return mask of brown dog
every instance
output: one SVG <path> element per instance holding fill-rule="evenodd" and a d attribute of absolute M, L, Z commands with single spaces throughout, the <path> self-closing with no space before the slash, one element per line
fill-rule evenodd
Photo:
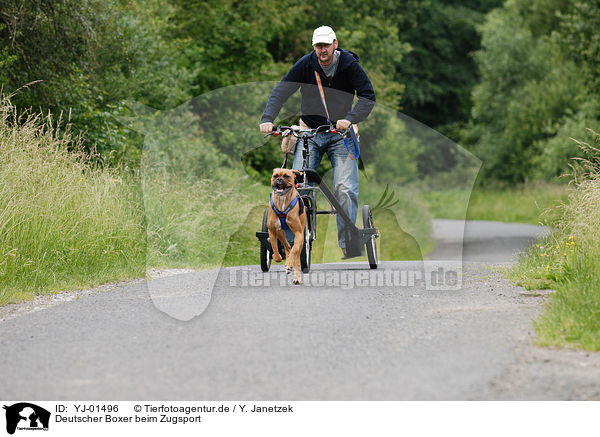
<path fill-rule="evenodd" d="M 286 272 L 290 273 L 294 269 L 294 284 L 301 284 L 301 273 L 300 256 L 304 240 L 304 231 L 306 223 L 306 214 L 304 206 L 295 186 L 295 177 L 302 174 L 297 170 L 275 168 L 271 180 L 272 191 L 267 220 L 267 224 L 274 262 L 282 262 L 282 257 L 278 249 L 277 239 L 284 244 L 286 257 Z M 294 234 L 294 243 L 291 247 L 286 239 L 284 230 L 287 226 Z"/>

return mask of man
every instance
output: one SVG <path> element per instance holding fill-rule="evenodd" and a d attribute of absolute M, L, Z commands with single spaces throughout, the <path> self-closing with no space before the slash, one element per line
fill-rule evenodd
<path fill-rule="evenodd" d="M 312 41 L 314 51 L 302 57 L 290 70 L 275 88 L 269 98 L 260 125 L 260 132 L 265 133 L 272 132 L 273 122 L 287 99 L 300 88 L 302 97 L 301 106 L 301 124 L 313 128 L 331 123 L 339 130 L 344 130 L 368 117 L 375 103 L 375 95 L 371 82 L 359 63 L 359 57 L 351 51 L 339 49 L 335 33 L 329 26 L 321 26 L 314 31 Z M 335 196 L 350 218 L 355 222 L 358 210 L 358 161 L 354 155 L 354 147 L 347 148 L 342 137 L 338 133 L 324 132 L 309 140 L 310 162 L 305 166 L 316 171 L 323 155 L 328 155 L 333 167 L 333 188 Z M 339 246 L 346 257 L 345 223 L 338 215 L 337 220 Z M 293 169 L 301 169 L 303 164 L 302 145 L 299 141 L 293 164 Z M 323 102 L 317 84 L 316 72 L 319 76 L 323 89 L 325 103 Z M 355 94 L 358 98 L 356 105 L 352 107 Z"/>

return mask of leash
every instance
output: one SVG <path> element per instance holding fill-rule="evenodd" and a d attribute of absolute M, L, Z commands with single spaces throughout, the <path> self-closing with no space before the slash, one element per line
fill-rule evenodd
<path fill-rule="evenodd" d="M 359 141 L 357 136 L 351 123 L 349 130 L 351 138 L 354 146 L 354 157 L 350 150 L 348 140 L 346 136 L 344 136 L 344 143 L 349 155 L 352 160 L 357 160 L 360 155 Z M 324 108 L 327 118 L 328 123 L 333 127 L 332 121 L 331 121 L 326 103 L 323 87 L 321 81 L 320 76 L 316 70 L 314 72 L 320 96 L 322 104 Z"/>

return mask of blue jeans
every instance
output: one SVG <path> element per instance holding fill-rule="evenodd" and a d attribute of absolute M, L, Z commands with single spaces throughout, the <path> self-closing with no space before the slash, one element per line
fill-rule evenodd
<path fill-rule="evenodd" d="M 331 162 L 333 170 L 333 192 L 337 200 L 353 222 L 357 221 L 359 185 L 358 161 L 351 158 L 346 148 L 342 137 L 338 133 L 325 132 L 317 134 L 314 138 L 308 140 L 309 154 L 309 161 L 306 167 L 316 171 L 325 153 L 327 154 Z M 304 140 L 299 139 L 296 148 L 293 164 L 294 169 L 302 170 L 303 158 L 303 148 Z M 340 216 L 336 216 L 337 222 L 339 247 L 345 248 L 345 228 L 346 224 Z"/>

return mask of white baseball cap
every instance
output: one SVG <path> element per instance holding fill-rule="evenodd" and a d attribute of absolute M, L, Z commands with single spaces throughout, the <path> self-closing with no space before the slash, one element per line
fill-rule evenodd
<path fill-rule="evenodd" d="M 328 26 L 321 26 L 314 31 L 312 39 L 312 46 L 320 43 L 327 44 L 331 44 L 336 39 L 336 35 L 332 28 Z"/>

